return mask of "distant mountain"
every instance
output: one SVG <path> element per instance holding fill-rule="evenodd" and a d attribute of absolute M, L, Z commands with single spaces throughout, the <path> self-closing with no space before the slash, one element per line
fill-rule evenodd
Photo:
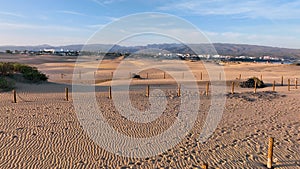
<path fill-rule="evenodd" d="M 76 44 L 78 45 L 54 46 L 47 45 L 31 46 L 0 46 L 0 51 L 10 50 L 14 51 L 15 50 L 32 50 L 36 51 L 45 49 L 49 49 L 62 50 L 60 49 L 79 51 L 83 49 L 86 51 L 90 51 L 94 52 L 97 51 L 104 52 L 110 49 L 109 52 L 132 53 L 143 50 L 153 49 L 157 49 L 167 51 L 171 53 L 192 53 L 190 54 L 196 53 L 187 46 L 183 44 L 151 44 L 144 46 L 124 46 L 114 45 L 114 46 L 107 44 L 88 44 L 90 45 Z M 284 58 L 295 59 L 300 59 L 300 49 L 293 49 L 263 46 L 253 45 L 237 44 L 213 43 L 214 46 L 219 55 L 242 56 L 267 56 L 265 55 Z M 212 53 L 211 45 L 207 44 L 191 44 L 188 46 L 192 46 L 197 49 L 196 54 L 203 54 Z"/>

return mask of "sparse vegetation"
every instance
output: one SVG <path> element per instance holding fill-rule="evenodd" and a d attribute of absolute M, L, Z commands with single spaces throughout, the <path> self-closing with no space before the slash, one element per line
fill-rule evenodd
<path fill-rule="evenodd" d="M 1 90 L 4 91 L 8 91 L 14 88 L 14 82 L 12 80 L 8 80 L 8 79 L 4 77 L 0 77 L 0 92 Z"/>
<path fill-rule="evenodd" d="M 38 71 L 36 67 L 32 67 L 27 65 L 13 62 L 0 62 L 0 88 L 3 89 L 8 90 L 13 88 L 14 87 L 14 83 L 13 81 L 16 74 L 21 74 L 23 78 L 24 79 L 28 82 L 32 82 L 35 83 L 43 81 L 47 81 L 48 77 L 44 74 Z"/>
<path fill-rule="evenodd" d="M 243 88 L 254 88 L 255 84 L 256 81 L 256 86 L 257 88 L 261 88 L 265 87 L 265 86 L 264 82 L 260 80 L 260 79 L 256 77 L 251 77 L 253 78 L 249 78 L 247 81 L 241 82 L 240 81 L 240 86 Z"/>

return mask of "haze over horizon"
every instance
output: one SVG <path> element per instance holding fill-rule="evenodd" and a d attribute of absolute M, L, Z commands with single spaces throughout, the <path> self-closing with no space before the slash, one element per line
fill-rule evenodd
<path fill-rule="evenodd" d="M 79 0 L 75 2 L 70 0 L 46 0 L 42 1 L 34 0 L 23 1 L 17 0 L 3 1 L 0 8 L 0 46 L 13 45 L 35 45 L 48 44 L 52 46 L 68 45 L 73 44 L 84 44 L 98 30 L 115 21 L 125 16 L 143 12 L 151 12 L 166 13 L 180 17 L 191 23 L 196 27 L 203 32 L 212 43 L 221 43 L 244 44 L 258 45 L 300 49 L 299 21 L 300 17 L 300 1 L 296 0 L 290 0 L 286 1 L 278 0 L 260 0 L 251 1 L 249 0 L 238 2 L 231 0 L 212 0 L 214 1 L 203 0 L 199 1 L 195 0 L 165 0 L 167 1 L 156 0 L 149 2 L 134 0 L 130 1 L 122 0 Z M 169 25 L 169 30 L 175 32 L 180 30 L 171 23 L 166 23 L 165 27 Z M 193 35 L 187 30 L 186 36 L 190 37 L 190 43 L 200 43 L 193 40 Z M 135 42 L 131 42 L 127 45 L 139 45 L 140 40 Z M 153 25 L 154 29 L 159 29 L 159 25 Z M 152 42 L 161 42 L 158 39 Z M 109 44 L 109 39 L 104 39 Z M 184 26 L 180 31 L 184 31 Z"/>

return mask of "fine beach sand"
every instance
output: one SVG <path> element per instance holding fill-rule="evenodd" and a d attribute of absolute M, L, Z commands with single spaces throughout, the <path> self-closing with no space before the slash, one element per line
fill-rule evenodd
<path fill-rule="evenodd" d="M 113 154 L 93 142 L 81 125 L 76 114 L 71 93 L 69 102 L 65 100 L 64 88 L 68 87 L 72 91 L 71 86 L 75 60 L 71 58 L 62 59 L 57 56 L 42 56 L 29 58 L 24 56 L 17 61 L 38 67 L 40 71 L 49 75 L 49 82 L 37 84 L 16 83 L 17 103 L 12 103 L 12 92 L 0 92 L 0 168 L 201 168 L 202 163 L 208 163 L 209 168 L 265 168 L 267 160 L 268 137 L 274 137 L 274 168 L 291 169 L 300 168 L 300 87 L 294 88 L 295 77 L 300 80 L 300 66 L 257 63 L 228 63 L 222 66 L 225 72 L 227 82 L 227 93 L 231 91 L 231 81 L 237 81 L 240 73 L 243 80 L 255 76 L 260 78 L 261 75 L 268 88 L 258 89 L 256 94 L 250 89 L 235 87 L 235 94 L 227 94 L 225 107 L 221 120 L 213 134 L 203 143 L 198 141 L 206 117 L 210 108 L 211 97 L 204 95 L 205 85 L 208 80 L 208 75 L 202 63 L 185 61 L 195 76 L 199 84 L 200 100 L 200 107 L 194 127 L 188 132 L 186 136 L 178 145 L 152 157 L 142 158 L 128 158 Z M 131 80 L 130 94 L 131 104 L 142 112 L 149 108 L 149 98 L 145 97 L 145 85 L 150 84 L 152 89 L 160 89 L 164 91 L 168 102 L 166 109 L 159 118 L 147 124 L 135 123 L 123 117 L 115 108 L 112 100 L 108 98 L 108 87 L 111 83 L 111 72 L 119 65 L 122 60 L 104 60 L 95 74 L 96 80 L 96 97 L 104 116 L 109 124 L 117 131 L 132 137 L 145 138 L 157 135 L 170 127 L 177 118 L 178 108 L 181 99 L 177 95 L 177 85 L 168 73 L 165 80 L 162 70 L 154 69 L 141 72 L 142 78 L 146 78 L 148 72 L 148 79 L 135 79 Z M 174 68 L 173 72 L 182 80 L 186 80 L 183 73 L 180 69 Z M 1 61 L 15 61 L 15 58 L 2 56 Z M 86 72 L 75 72 L 74 77 L 80 76 L 84 77 Z M 276 80 L 276 92 L 272 92 L 272 82 Z M 291 81 L 290 91 L 287 90 L 287 78 Z M 132 65 L 142 65 L 143 63 L 131 60 Z M 281 76 L 284 76 L 284 86 L 280 86 Z M 117 85 L 123 84 L 122 79 L 116 79 Z M 175 61 L 161 61 L 160 64 L 171 63 Z M 226 79 L 221 75 L 221 81 Z M 154 94 L 149 97 L 159 97 Z M 188 95 L 192 93 L 181 93 Z M 90 66 L 87 64 L 82 67 Z"/>

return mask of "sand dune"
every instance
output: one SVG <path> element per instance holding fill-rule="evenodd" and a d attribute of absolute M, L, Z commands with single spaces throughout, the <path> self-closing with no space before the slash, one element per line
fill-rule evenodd
<path fill-rule="evenodd" d="M 292 86 L 291 91 L 287 91 L 287 86 L 276 86 L 276 92 L 271 92 L 272 86 L 258 90 L 255 94 L 252 89 L 245 89 L 236 87 L 234 95 L 228 94 L 223 115 L 219 124 L 209 139 L 202 143 L 198 139 L 211 105 L 211 96 L 204 95 L 206 81 L 208 80 L 208 75 L 202 64 L 195 62 L 186 62 L 195 74 L 199 83 L 200 101 L 200 107 L 195 124 L 185 137 L 178 145 L 152 157 L 142 158 L 127 158 L 109 152 L 94 142 L 83 128 L 79 121 L 74 108 L 72 95 L 70 93 L 70 101 L 65 101 L 64 87 L 69 87 L 71 92 L 71 81 L 73 69 L 72 63 L 34 64 L 44 72 L 50 72 L 50 82 L 41 84 L 17 84 L 17 103 L 12 103 L 12 92 L 1 93 L 0 105 L 0 168 L 199 168 L 204 161 L 212 168 L 263 168 L 267 160 L 267 146 L 269 137 L 275 137 L 274 152 L 274 168 L 300 168 L 300 106 L 299 101 L 300 89 L 296 89 Z M 108 99 L 108 89 L 109 81 L 98 83 L 95 89 L 97 101 L 108 123 L 117 131 L 125 135 L 138 138 L 151 137 L 163 132 L 171 126 L 177 118 L 180 99 L 177 95 L 177 84 L 168 76 L 164 80 L 162 71 L 152 69 L 149 73 L 150 78 L 132 80 L 130 90 L 130 98 L 133 106 L 140 111 L 145 111 L 151 106 L 149 100 L 145 95 L 146 84 L 151 84 L 151 93 L 156 88 L 164 91 L 168 104 L 159 118 L 146 124 L 142 123 L 135 123 L 118 113 L 111 99 Z M 255 64 L 243 63 L 241 64 L 227 64 L 223 66 L 227 81 L 236 80 L 242 73 L 242 79 L 249 77 L 263 75 L 264 81 L 271 84 L 274 80 L 279 83 L 282 75 L 286 83 L 286 79 L 290 78 L 293 84 L 295 78 L 299 77 L 300 67 L 287 65 Z M 98 72 L 96 78 L 109 79 L 114 67 L 121 61 L 105 61 L 102 69 Z M 124 81 L 116 79 L 116 85 L 123 85 Z M 227 85 L 227 93 L 231 91 L 231 86 Z M 182 95 L 192 96 L 193 93 L 183 93 Z M 161 96 L 153 94 L 149 97 L 156 98 Z M 141 73 L 142 77 L 146 76 L 147 70 Z M 62 72 L 66 75 L 63 79 L 59 76 Z M 203 80 L 199 80 L 201 71 L 203 75 Z M 181 74 L 180 70 L 174 70 L 177 74 Z"/>

